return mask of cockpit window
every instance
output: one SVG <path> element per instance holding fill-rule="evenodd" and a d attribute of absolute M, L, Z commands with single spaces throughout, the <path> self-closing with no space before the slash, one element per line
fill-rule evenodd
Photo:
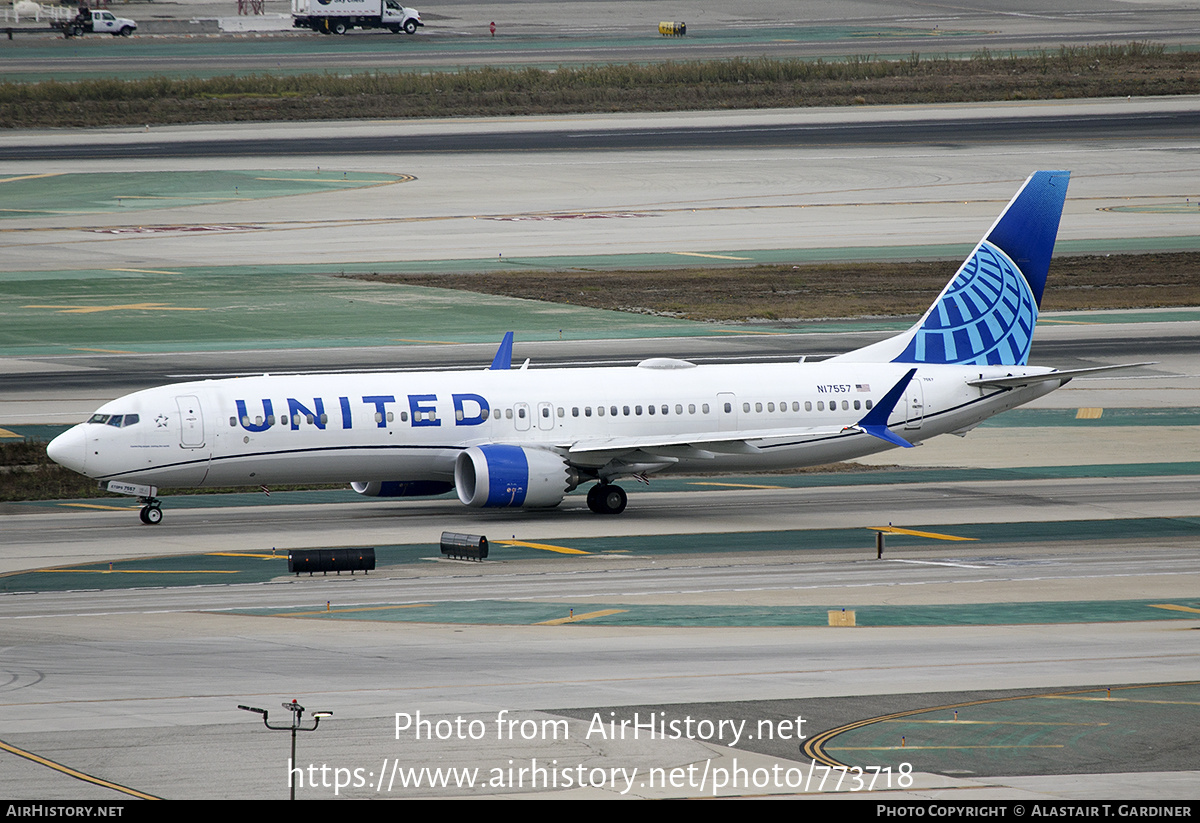
<path fill-rule="evenodd" d="M 135 414 L 118 415 L 94 414 L 87 422 L 93 424 L 105 424 L 110 426 L 119 428 L 134 425 L 139 422 L 139 415 Z"/>

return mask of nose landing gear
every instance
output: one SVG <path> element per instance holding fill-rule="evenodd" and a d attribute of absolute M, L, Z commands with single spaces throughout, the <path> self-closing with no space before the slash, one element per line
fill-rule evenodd
<path fill-rule="evenodd" d="M 155 525 L 161 522 L 163 515 L 161 508 L 161 501 L 154 498 L 142 498 L 141 502 L 146 503 L 140 511 L 140 518 L 143 524 L 151 525 Z"/>

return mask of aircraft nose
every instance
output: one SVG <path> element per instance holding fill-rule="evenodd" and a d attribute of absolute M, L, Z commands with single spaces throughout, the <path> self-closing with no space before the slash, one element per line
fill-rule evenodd
<path fill-rule="evenodd" d="M 87 451 L 87 444 L 83 426 L 77 425 L 56 437 L 47 445 L 47 456 L 56 463 L 74 471 L 85 474 L 85 466 Z"/>

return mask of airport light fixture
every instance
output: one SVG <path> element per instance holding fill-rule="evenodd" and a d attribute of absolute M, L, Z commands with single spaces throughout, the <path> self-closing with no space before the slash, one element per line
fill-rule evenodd
<path fill-rule="evenodd" d="M 288 776 L 290 791 L 290 800 L 295 800 L 295 790 L 296 782 L 294 776 L 296 757 L 296 734 L 300 731 L 315 731 L 319 725 L 320 719 L 332 716 L 333 711 L 315 711 L 311 713 L 313 721 L 312 727 L 304 727 L 301 720 L 306 709 L 294 700 L 282 703 L 283 708 L 291 712 L 291 723 L 287 725 L 271 725 L 268 720 L 269 715 L 268 710 L 245 705 L 238 705 L 239 709 L 247 711 L 261 715 L 265 726 L 271 730 L 291 731 L 291 756 L 289 761 Z"/>

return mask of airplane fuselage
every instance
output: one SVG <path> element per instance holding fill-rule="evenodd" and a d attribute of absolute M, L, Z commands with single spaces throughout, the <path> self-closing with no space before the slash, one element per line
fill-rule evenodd
<path fill-rule="evenodd" d="M 639 367 L 252 377 L 184 383 L 134 393 L 104 406 L 60 445 L 60 454 L 70 453 L 91 477 L 165 487 L 392 481 L 453 481 L 455 461 L 460 451 L 475 444 L 513 444 L 568 453 L 574 466 L 602 472 L 630 437 L 659 440 L 661 445 L 643 451 L 643 460 L 663 464 L 654 471 L 749 471 L 793 468 L 852 458 L 891 448 L 886 442 L 850 428 L 906 373 L 903 364 L 815 363 L 697 366 L 678 361 L 648 361 Z M 1050 392 L 1055 382 L 1004 391 L 971 387 L 967 379 L 1050 371 L 1031 367 L 976 367 L 925 365 L 919 367 L 888 421 L 893 431 L 910 442 L 970 428 L 990 416 Z"/>

